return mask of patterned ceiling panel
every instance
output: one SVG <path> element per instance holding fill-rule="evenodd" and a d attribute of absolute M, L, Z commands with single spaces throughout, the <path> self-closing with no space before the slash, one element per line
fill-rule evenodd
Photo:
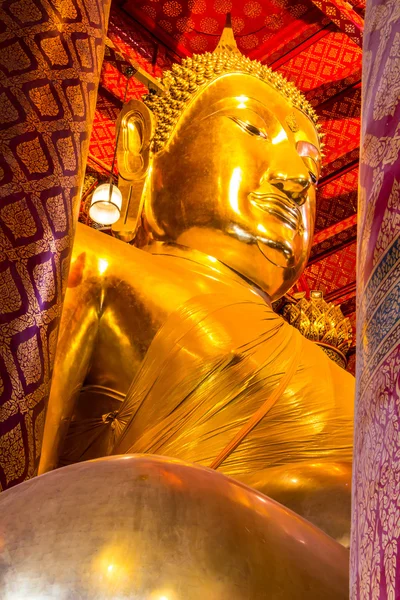
<path fill-rule="evenodd" d="M 325 295 L 347 286 L 355 281 L 356 242 L 353 242 L 350 246 L 346 247 L 316 263 L 309 265 L 304 272 L 303 277 L 309 289 L 313 289 L 322 290 Z"/>
<path fill-rule="evenodd" d="M 317 244 L 314 243 L 312 249 L 309 261 L 309 264 L 320 261 L 328 255 L 334 253 L 352 243 L 356 240 L 357 230 L 356 224 L 349 228 L 348 228 Z"/>
<path fill-rule="evenodd" d="M 231 12 L 233 27 L 240 50 L 246 54 L 267 43 L 273 49 L 275 38 L 280 37 L 285 28 L 292 27 L 299 20 L 301 26 L 310 12 L 315 13 L 311 0 L 190 0 L 186 1 L 164 0 L 150 2 L 146 0 L 128 0 L 122 3 L 123 9 L 134 17 L 139 17 L 143 23 L 156 32 L 160 30 L 169 37 L 175 42 L 177 50 L 184 54 L 196 52 L 214 51 L 224 25 L 226 13 Z"/>
<path fill-rule="evenodd" d="M 352 150 L 344 154 L 332 162 L 328 163 L 327 164 L 324 158 L 322 172 L 322 177 L 320 181 L 320 186 L 327 181 L 330 181 L 334 178 L 338 177 L 345 171 L 349 171 L 357 167 L 359 162 L 359 148 L 357 147 Z"/>
<path fill-rule="evenodd" d="M 330 31 L 326 35 L 279 67 L 279 72 L 292 82 L 300 89 L 305 92 L 318 89 L 329 81 L 331 89 L 335 90 L 335 83 L 340 82 L 355 71 L 361 69 L 361 49 L 344 33 L 337 31 Z"/>
<path fill-rule="evenodd" d="M 356 281 L 354 280 L 347 284 L 342 288 L 338 288 L 327 294 L 326 299 L 334 303 L 340 305 L 343 303 L 355 297 L 356 297 Z"/>
<path fill-rule="evenodd" d="M 117 67 L 112 55 L 115 55 L 114 51 L 108 48 L 105 57 L 107 62 L 103 63 L 100 82 L 103 87 L 117 98 L 122 103 L 117 103 L 120 110 L 125 93 L 127 82 L 127 78 L 124 74 L 128 65 L 126 62 L 124 65 L 123 72 Z M 148 91 L 144 84 L 143 84 L 133 77 L 129 81 L 126 96 L 126 100 L 129 100 L 133 98 L 140 99 Z"/>
<path fill-rule="evenodd" d="M 359 148 L 360 128 L 360 119 L 356 117 L 352 118 L 332 119 L 320 119 L 325 135 L 324 141 L 325 145 L 324 152 L 325 156 L 323 164 L 327 165 L 345 156 L 347 156 L 354 150 Z"/>
<path fill-rule="evenodd" d="M 306 97 L 311 104 L 318 109 L 317 106 L 323 103 L 342 92 L 348 88 L 361 83 L 362 68 L 357 61 L 356 63 L 343 71 L 343 78 L 335 81 L 322 83 L 320 86 L 308 91 L 304 92 Z"/>
<path fill-rule="evenodd" d="M 353 215 L 357 212 L 358 166 L 325 184 L 319 188 L 317 199 L 316 233 L 334 225 L 339 222 Z"/>
<path fill-rule="evenodd" d="M 344 155 L 359 147 L 360 131 L 361 95 L 361 89 L 357 87 L 349 89 L 318 107 L 317 111 L 320 117 L 320 122 L 322 126 L 322 130 L 325 134 L 325 164 L 329 164 Z"/>
<path fill-rule="evenodd" d="M 314 246 L 316 246 L 346 230 L 351 228 L 355 226 L 357 222 L 357 215 L 355 214 L 337 223 L 314 235 L 313 242 Z"/>
<path fill-rule="evenodd" d="M 313 0 L 314 4 L 319 7 L 319 8 L 340 30 L 345 32 L 358 46 L 362 47 L 364 23 L 363 17 L 358 14 L 346 0 Z"/>
<path fill-rule="evenodd" d="M 155 76 L 159 76 L 165 68 L 170 68 L 172 60 L 172 52 L 164 45 L 158 43 L 156 39 L 137 23 L 131 19 L 117 8 L 116 3 L 113 3 L 111 8 L 108 32 L 108 36 L 115 44 L 119 48 L 126 54 L 136 60 L 142 67 Z M 175 55 L 174 59 L 176 62 L 177 58 Z"/>
<path fill-rule="evenodd" d="M 115 144 L 115 125 L 121 106 L 116 104 L 114 100 L 107 95 L 100 87 L 99 89 L 97 103 L 89 149 L 89 154 L 100 160 L 111 167 Z"/>
<path fill-rule="evenodd" d="M 341 309 L 344 315 L 347 316 L 351 314 L 354 314 L 356 310 L 356 298 L 354 295 L 353 297 L 341 303 Z"/>
<path fill-rule="evenodd" d="M 306 18 L 294 21 L 293 24 L 281 30 L 271 38 L 265 40 L 264 44 L 255 48 L 248 53 L 249 57 L 260 61 L 277 70 L 280 65 L 289 60 L 290 56 L 295 55 L 325 34 L 325 28 L 329 24 L 329 20 L 321 17 L 321 12 L 315 9 L 306 13 Z"/>

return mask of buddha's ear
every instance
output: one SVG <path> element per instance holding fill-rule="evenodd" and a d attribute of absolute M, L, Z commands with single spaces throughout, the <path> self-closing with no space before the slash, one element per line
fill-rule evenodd
<path fill-rule="evenodd" d="M 120 219 L 112 227 L 113 234 L 117 237 L 128 242 L 134 239 L 139 223 L 142 210 L 142 200 L 144 184 L 149 170 L 151 152 L 150 147 L 154 129 L 154 123 L 152 113 L 144 103 L 138 100 L 132 100 L 123 106 L 117 122 L 117 132 L 120 127 L 117 150 L 117 159 L 119 175 L 118 186 L 122 194 L 122 206 Z"/>

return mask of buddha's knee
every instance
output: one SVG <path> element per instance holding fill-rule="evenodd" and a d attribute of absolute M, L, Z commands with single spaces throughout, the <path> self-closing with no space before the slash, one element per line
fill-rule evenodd
<path fill-rule="evenodd" d="M 246 476 L 240 477 L 241 481 L 286 506 L 318 527 L 345 546 L 349 547 L 350 531 L 351 501 L 351 463 L 316 462 L 294 463 L 268 469 Z"/>

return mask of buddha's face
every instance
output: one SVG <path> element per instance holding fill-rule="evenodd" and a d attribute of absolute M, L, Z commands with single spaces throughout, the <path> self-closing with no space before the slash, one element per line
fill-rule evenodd
<path fill-rule="evenodd" d="M 216 258 L 265 291 L 273 301 L 281 296 L 295 283 L 306 265 L 310 251 L 315 218 L 315 187 L 319 174 L 320 156 L 317 132 L 311 121 L 268 84 L 249 75 L 229 73 L 214 81 L 187 108 L 167 145 L 154 156 L 144 213 L 147 224 L 155 237 L 201 251 Z"/>

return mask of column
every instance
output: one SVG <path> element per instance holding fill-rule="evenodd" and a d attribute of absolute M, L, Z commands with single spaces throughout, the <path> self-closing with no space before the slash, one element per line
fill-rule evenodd
<path fill-rule="evenodd" d="M 365 22 L 363 64 L 363 100 L 359 204 L 358 255 L 357 379 L 353 484 L 351 570 L 351 600 L 383 600 L 400 598 L 400 4 L 399 0 L 368 0 Z"/>
<path fill-rule="evenodd" d="M 60 315 L 70 258 L 99 80 L 110 1 L 94 0 L 5 0 L 0 6 L 0 490 L 16 484 L 34 475 L 38 464 Z"/>

